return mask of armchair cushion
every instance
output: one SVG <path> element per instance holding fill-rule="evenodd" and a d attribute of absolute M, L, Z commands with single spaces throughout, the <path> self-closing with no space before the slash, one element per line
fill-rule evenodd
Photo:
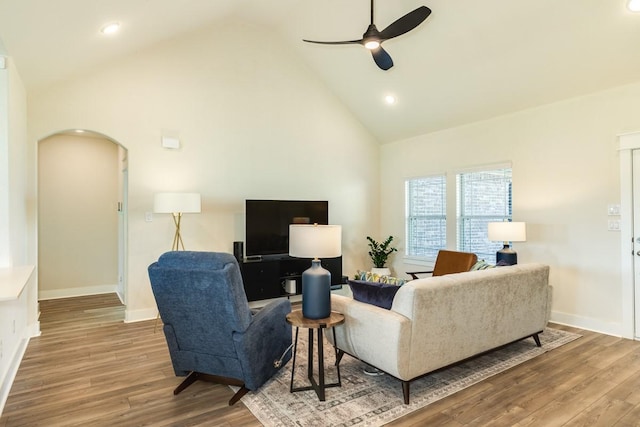
<path fill-rule="evenodd" d="M 377 306 L 386 309 L 390 309 L 392 305 L 395 295 L 400 288 L 399 286 L 386 284 L 378 282 L 370 282 L 358 280 L 349 280 L 349 284 L 355 300 Z"/>

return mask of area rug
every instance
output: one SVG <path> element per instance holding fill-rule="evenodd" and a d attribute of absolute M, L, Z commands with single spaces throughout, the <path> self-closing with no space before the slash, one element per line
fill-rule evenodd
<path fill-rule="evenodd" d="M 531 338 L 519 341 L 466 362 L 426 376 L 411 383 L 410 405 L 404 405 L 400 381 L 388 375 L 370 376 L 363 373 L 364 363 L 345 354 L 340 364 L 342 387 L 327 388 L 325 402 L 319 401 L 314 391 L 289 393 L 292 360 L 278 373 L 261 388 L 244 396 L 241 400 L 265 427 L 296 426 L 380 426 L 535 357 L 577 339 L 581 335 L 550 328 L 540 335 L 542 347 L 537 347 Z M 307 358 L 306 334 L 301 334 L 297 352 L 294 387 L 309 385 L 306 375 Z M 325 347 L 325 382 L 330 383 L 337 380 L 333 347 L 327 343 Z"/>

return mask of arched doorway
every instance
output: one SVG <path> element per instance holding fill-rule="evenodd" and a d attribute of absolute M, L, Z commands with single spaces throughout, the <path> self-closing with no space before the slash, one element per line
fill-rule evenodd
<path fill-rule="evenodd" d="M 127 184 L 128 178 L 127 149 L 104 134 L 83 130 L 60 131 L 38 141 L 38 269 L 39 299 L 53 299 L 115 292 L 126 305 L 126 282 Z"/>

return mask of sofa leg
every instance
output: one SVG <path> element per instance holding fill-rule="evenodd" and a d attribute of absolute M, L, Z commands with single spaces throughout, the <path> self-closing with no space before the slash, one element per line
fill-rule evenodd
<path fill-rule="evenodd" d="M 409 404 L 410 386 L 410 381 L 402 381 L 402 385 L 404 401 L 404 404 L 408 405 Z"/>
<path fill-rule="evenodd" d="M 535 334 L 532 335 L 532 336 L 537 346 L 537 347 L 541 347 L 541 343 L 539 338 L 539 334 L 537 333 Z"/>

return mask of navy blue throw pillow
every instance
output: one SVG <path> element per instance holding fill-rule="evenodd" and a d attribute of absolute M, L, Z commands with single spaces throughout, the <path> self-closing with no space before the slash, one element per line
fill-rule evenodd
<path fill-rule="evenodd" d="M 400 288 L 399 286 L 385 284 L 377 282 L 371 282 L 356 280 L 348 280 L 354 299 L 361 302 L 367 303 L 386 309 L 390 309 L 395 295 Z"/>

